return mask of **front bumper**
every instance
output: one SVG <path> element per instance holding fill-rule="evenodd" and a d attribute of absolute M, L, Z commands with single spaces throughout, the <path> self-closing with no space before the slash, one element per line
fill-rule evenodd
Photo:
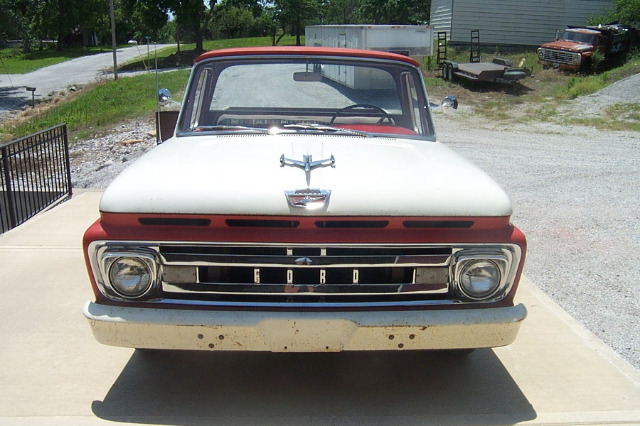
<path fill-rule="evenodd" d="M 103 344 L 122 347 L 163 349 L 241 351 L 302 352 L 331 352 L 361 350 L 406 350 L 479 348 L 503 346 L 512 343 L 527 312 L 523 304 L 501 308 L 412 311 L 302 312 L 210 311 L 118 307 L 87 302 L 82 311 L 89 322 L 96 340 Z"/>

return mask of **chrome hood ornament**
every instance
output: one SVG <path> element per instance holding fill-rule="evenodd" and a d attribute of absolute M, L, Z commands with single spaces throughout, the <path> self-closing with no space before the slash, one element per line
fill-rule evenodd
<path fill-rule="evenodd" d="M 290 206 L 295 208 L 314 209 L 324 208 L 328 203 L 331 192 L 330 190 L 314 189 L 308 188 L 289 191 L 285 191 L 285 195 Z M 283 153 L 280 158 L 280 167 L 288 166 L 300 168 L 305 171 L 307 185 L 310 186 L 310 173 L 313 169 L 321 167 L 330 167 L 335 168 L 335 159 L 333 155 L 326 159 L 313 161 L 312 155 L 303 155 L 303 161 L 287 159 Z"/>
<path fill-rule="evenodd" d="M 330 158 L 317 161 L 312 161 L 312 155 L 303 155 L 303 161 L 288 159 L 283 153 L 280 158 L 280 163 L 281 167 L 288 166 L 297 167 L 302 169 L 306 172 L 309 172 L 315 168 L 320 167 L 326 167 L 328 166 L 335 167 L 335 159 L 332 154 Z"/>

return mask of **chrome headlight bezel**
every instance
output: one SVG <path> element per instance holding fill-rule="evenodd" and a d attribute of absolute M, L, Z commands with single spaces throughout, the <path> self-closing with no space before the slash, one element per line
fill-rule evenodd
<path fill-rule="evenodd" d="M 486 302 L 495 302 L 504 298 L 509 292 L 514 284 L 521 255 L 519 246 L 513 245 L 506 245 L 500 247 L 472 248 L 460 250 L 455 256 L 455 261 L 452 266 L 453 290 L 458 296 L 467 301 Z M 494 270 L 496 276 L 491 286 L 482 291 L 473 291 L 471 283 L 465 283 L 465 277 L 472 267 L 483 264 Z"/>
<path fill-rule="evenodd" d="M 579 53 L 575 53 L 573 56 L 573 64 L 576 65 L 581 63 L 581 56 L 583 56 Z"/>
<path fill-rule="evenodd" d="M 90 259 L 93 272 L 96 283 L 101 293 L 106 297 L 113 300 L 125 300 L 129 301 L 147 298 L 157 289 L 159 273 L 158 271 L 159 263 L 156 256 L 156 252 L 151 248 L 138 245 L 112 245 L 103 242 L 101 243 L 92 243 L 90 247 Z M 120 286 L 113 282 L 112 269 L 119 262 L 128 259 L 137 262 L 148 274 L 147 282 L 140 290 L 128 293 Z"/>

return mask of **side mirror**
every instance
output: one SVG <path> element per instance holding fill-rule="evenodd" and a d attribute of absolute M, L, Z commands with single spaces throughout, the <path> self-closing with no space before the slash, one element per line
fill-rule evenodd
<path fill-rule="evenodd" d="M 441 111 L 446 114 L 453 114 L 454 111 L 458 109 L 458 98 L 457 100 L 455 96 L 447 96 L 447 97 L 443 99 L 440 103 L 440 111 Z"/>
<path fill-rule="evenodd" d="M 448 96 L 444 98 L 440 104 L 430 103 L 430 110 L 435 113 L 445 113 L 447 114 L 452 112 L 458 108 L 458 102 L 456 96 Z"/>
<path fill-rule="evenodd" d="M 158 92 L 157 97 L 159 102 L 164 103 L 170 100 L 171 100 L 171 94 L 169 90 L 165 88 L 161 88 Z"/>
<path fill-rule="evenodd" d="M 458 107 L 458 99 L 454 96 L 448 96 L 442 100 L 439 105 L 434 103 L 430 103 L 429 108 L 430 106 L 431 112 L 442 112 L 448 114 L 459 108 Z"/>
<path fill-rule="evenodd" d="M 457 110 L 458 106 L 458 102 L 456 97 L 454 96 L 446 96 L 441 103 L 441 107 L 443 111 L 443 112 L 448 113 L 446 112 L 451 112 L 451 110 Z"/>

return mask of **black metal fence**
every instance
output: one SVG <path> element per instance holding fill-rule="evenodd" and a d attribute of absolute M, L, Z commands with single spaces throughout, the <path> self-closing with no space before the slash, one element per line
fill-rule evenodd
<path fill-rule="evenodd" d="M 9 142 L 0 145 L 1 152 L 0 173 L 0 234 L 21 224 L 41 211 L 63 199 L 70 197 L 72 193 L 67 131 L 66 124 L 62 124 L 22 138 Z"/>

